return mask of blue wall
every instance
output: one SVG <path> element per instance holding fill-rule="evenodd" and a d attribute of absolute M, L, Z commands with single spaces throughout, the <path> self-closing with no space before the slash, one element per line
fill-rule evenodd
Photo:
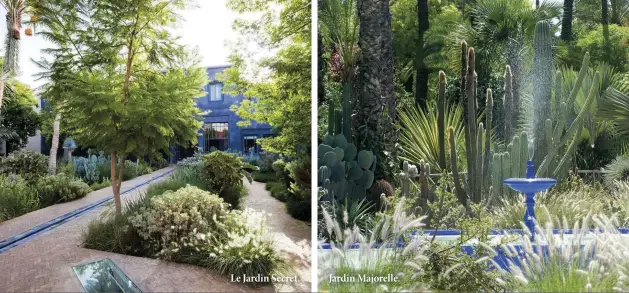
<path fill-rule="evenodd" d="M 242 121 L 235 113 L 231 111 L 230 107 L 235 104 L 239 104 L 245 98 L 241 95 L 233 96 L 223 93 L 222 96 L 222 101 L 210 101 L 210 90 L 209 85 L 216 84 L 220 84 L 216 79 L 216 75 L 230 66 L 224 66 L 220 67 L 210 67 L 206 69 L 209 81 L 210 81 L 204 90 L 207 92 L 206 96 L 197 99 L 197 106 L 203 111 L 211 111 L 204 116 L 203 122 L 228 123 L 229 139 L 229 148 L 238 151 L 244 151 L 244 137 L 254 135 L 260 138 L 267 136 L 272 135 L 272 130 L 270 126 L 266 124 L 262 124 L 252 121 L 250 126 L 240 128 L 237 124 L 238 121 Z M 199 146 L 203 148 L 205 141 L 205 137 L 199 136 Z M 203 134 L 202 129 L 198 133 Z"/>

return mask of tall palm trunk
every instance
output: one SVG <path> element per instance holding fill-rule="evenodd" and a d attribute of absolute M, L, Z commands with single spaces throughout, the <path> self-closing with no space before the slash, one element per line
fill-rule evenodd
<path fill-rule="evenodd" d="M 573 12 L 574 0 L 564 0 L 563 8 L 562 21 L 562 28 L 560 38 L 565 41 L 569 41 L 572 40 L 572 30 Z"/>
<path fill-rule="evenodd" d="M 49 157 L 48 167 L 48 171 L 50 175 L 55 175 L 56 173 L 57 157 L 57 153 L 59 144 L 60 132 L 60 124 L 61 114 L 57 113 L 54 120 L 53 125 L 53 134 L 51 147 Z"/>
<path fill-rule="evenodd" d="M 394 77 L 392 43 L 391 16 L 389 8 L 390 4 L 388 0 L 357 0 L 359 22 L 359 38 L 358 42 L 360 47 L 359 72 L 357 79 L 357 89 L 356 93 L 358 98 L 357 116 L 356 131 L 358 137 L 357 141 L 361 148 L 372 151 L 376 154 L 378 166 L 385 166 L 390 157 L 384 153 L 392 151 L 397 140 L 397 136 L 395 128 L 396 116 L 396 101 L 394 91 Z M 376 177 L 383 178 L 388 176 L 388 171 L 383 168 L 376 168 Z"/>
<path fill-rule="evenodd" d="M 603 26 L 603 34 L 605 43 L 604 47 L 605 61 L 609 63 L 609 62 L 611 55 L 610 49 L 609 28 L 608 26 L 609 22 L 609 13 L 608 0 L 601 0 L 602 14 L 602 18 L 601 22 Z"/>
<path fill-rule="evenodd" d="M 423 109 L 426 109 L 428 97 L 428 77 L 429 73 L 424 60 L 425 56 L 424 43 L 424 35 L 429 28 L 428 9 L 428 0 L 417 0 L 417 12 L 419 29 L 418 30 L 418 42 L 416 46 L 415 66 L 416 72 L 416 85 L 415 104 Z"/>
<path fill-rule="evenodd" d="M 610 21 L 613 24 L 621 25 L 620 14 L 619 15 L 620 9 L 620 0 L 611 0 L 611 6 L 612 12 Z"/>
<path fill-rule="evenodd" d="M 16 68 L 17 68 L 20 36 L 21 22 L 21 13 L 8 11 L 6 17 L 7 33 L 5 43 L 4 61 L 2 69 L 2 76 L 0 76 L 0 110 L 3 105 L 4 91 L 6 85 L 7 77 L 15 74 Z"/>

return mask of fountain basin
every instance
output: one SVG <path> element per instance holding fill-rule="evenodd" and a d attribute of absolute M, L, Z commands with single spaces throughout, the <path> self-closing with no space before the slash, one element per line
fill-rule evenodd
<path fill-rule="evenodd" d="M 544 191 L 551 187 L 552 185 L 556 184 L 556 180 L 551 178 L 510 178 L 503 181 L 507 185 L 512 189 L 525 194 L 536 193 Z"/>

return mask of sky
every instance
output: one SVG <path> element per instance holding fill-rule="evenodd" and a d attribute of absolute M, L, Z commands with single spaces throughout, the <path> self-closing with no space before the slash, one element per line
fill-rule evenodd
<path fill-rule="evenodd" d="M 231 51 L 226 44 L 229 41 L 235 41 L 238 36 L 232 29 L 232 23 L 239 15 L 225 7 L 226 0 L 197 0 L 197 7 L 180 13 L 183 19 L 173 31 L 175 35 L 181 37 L 180 42 L 192 48 L 197 48 L 202 58 L 202 66 L 224 65 L 228 63 L 228 57 Z M 40 50 L 52 46 L 52 44 L 39 36 L 28 37 L 23 35 L 20 46 L 20 60 L 19 65 L 20 69 L 19 80 L 33 88 L 43 85 L 45 81 L 37 81 L 33 75 L 41 71 L 30 59 L 40 60 L 41 56 Z M 7 30 L 5 17 L 0 17 L 0 38 L 4 39 Z M 0 15 L 6 15 L 6 10 L 0 7 Z"/>

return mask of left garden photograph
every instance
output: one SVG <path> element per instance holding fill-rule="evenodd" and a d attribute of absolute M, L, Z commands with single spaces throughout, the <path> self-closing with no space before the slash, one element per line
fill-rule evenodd
<path fill-rule="evenodd" d="M 0 0 L 0 14 L 6 16 L 0 26 L 0 36 L 3 40 L 0 83 L 0 292 L 303 292 L 311 289 L 311 12 L 310 0 L 228 0 L 206 1 L 178 0 L 49 0 Z"/>

